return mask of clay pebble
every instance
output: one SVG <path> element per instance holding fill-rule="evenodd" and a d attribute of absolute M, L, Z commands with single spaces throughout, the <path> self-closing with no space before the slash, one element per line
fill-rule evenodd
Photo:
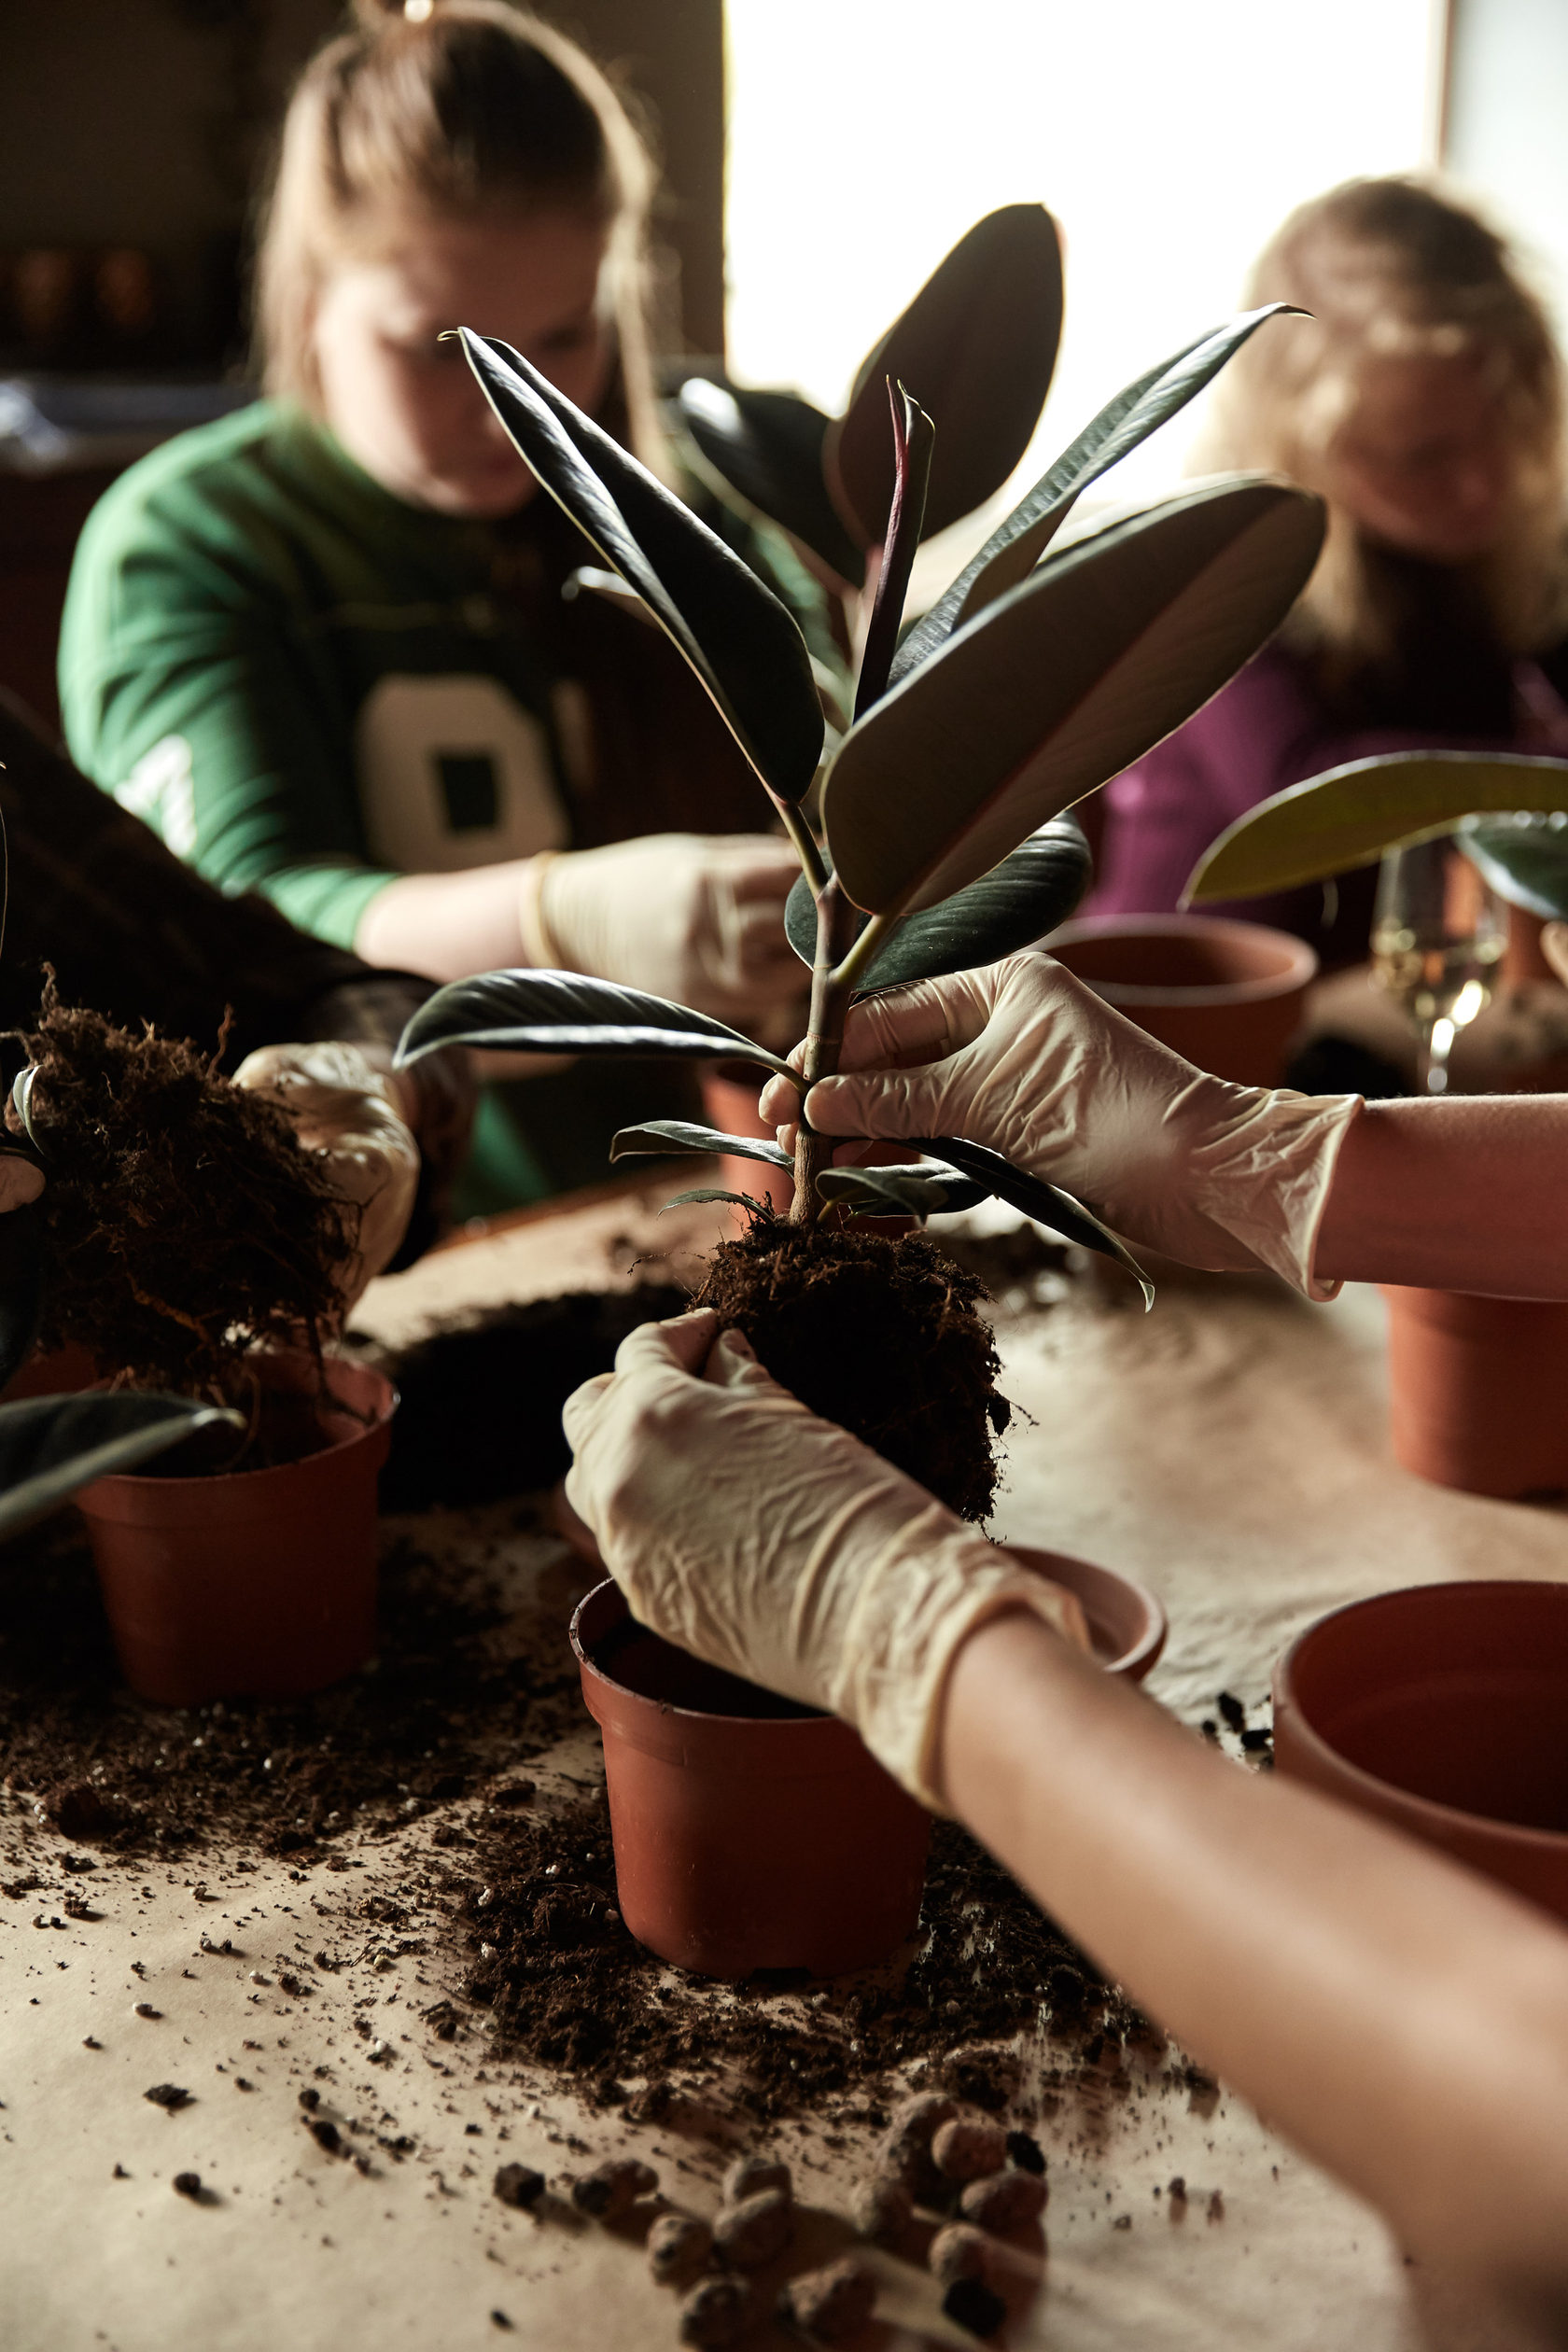
<path fill-rule="evenodd" d="M 944 2181 L 932 2160 L 931 2146 L 934 2134 L 957 2115 L 957 2104 L 951 2097 L 931 2093 L 907 2100 L 897 2110 L 877 2152 L 877 2171 L 897 2177 L 916 2203 L 932 2203 L 944 2193 Z"/>
<path fill-rule="evenodd" d="M 993 2234 L 1005 2235 L 1029 2226 L 1044 2209 L 1048 2196 L 1047 2185 L 1040 2176 L 1019 2170 L 1011 2170 L 970 2182 L 960 2194 L 959 2210 L 963 2219 Z"/>
<path fill-rule="evenodd" d="M 192 2094 L 185 2088 L 165 2082 L 154 2085 L 143 2093 L 145 2099 L 171 2113 L 177 2111 L 191 2103 Z"/>
<path fill-rule="evenodd" d="M 876 2300 L 876 2276 L 867 2262 L 851 2253 L 818 2270 L 802 2274 L 788 2283 L 779 2298 L 779 2316 L 819 2343 L 831 2345 L 849 2342 L 869 2323 Z"/>
<path fill-rule="evenodd" d="M 708 2260 L 713 2236 L 707 2225 L 693 2217 L 672 2213 L 661 2216 L 652 2223 L 645 2245 L 651 2273 L 659 2283 L 685 2286 L 694 2280 Z"/>
<path fill-rule="evenodd" d="M 984 2274 L 987 2257 L 987 2241 L 985 2233 L 968 2222 L 953 2222 L 937 2231 L 926 2254 L 929 2270 L 945 2288 L 958 2281 L 978 2278 Z"/>
<path fill-rule="evenodd" d="M 193 2171 L 182 2171 L 173 2177 L 172 2186 L 175 2193 L 193 2201 L 200 2201 L 203 2194 L 203 2185 L 201 2176 Z"/>
<path fill-rule="evenodd" d="M 759 2268 L 775 2259 L 788 2246 L 793 2232 L 792 2201 L 784 2191 L 769 2189 L 720 2210 L 713 2224 L 713 2245 L 721 2259 L 732 2267 L 745 2270 Z"/>
<path fill-rule="evenodd" d="M 770 2191 L 778 2191 L 788 2197 L 792 2196 L 792 2183 L 789 2165 L 782 2161 L 753 2153 L 738 2157 L 725 2172 L 721 2186 L 721 2201 L 727 2205 L 735 2205 L 756 2194 Z"/>
<path fill-rule="evenodd" d="M 494 2193 L 503 2203 L 520 2209 L 530 2209 L 543 2194 L 546 2185 L 544 2174 L 519 2163 L 510 2163 L 497 2168 L 494 2181 Z"/>
<path fill-rule="evenodd" d="M 904 2242 L 913 2223 L 914 2200 L 905 2182 L 891 2171 L 878 2171 L 858 2185 L 851 2197 L 850 2215 L 857 2231 L 873 2242 L 895 2250 Z"/>
<path fill-rule="evenodd" d="M 935 2134 L 931 2148 L 936 2168 L 949 2181 L 969 2182 L 1001 2171 L 1006 2161 L 1006 2133 L 1001 2125 L 986 2121 L 956 2117 L 944 2123 Z"/>
<path fill-rule="evenodd" d="M 994 2335 L 1006 2315 L 1006 2307 L 1001 2298 L 978 2278 L 966 2278 L 956 2282 L 948 2288 L 943 2298 L 943 2309 L 945 2316 L 973 2334 L 985 2339 Z"/>
<path fill-rule="evenodd" d="M 571 2199 L 578 2209 L 604 2221 L 613 2221 L 623 2217 L 640 2197 L 655 2192 L 659 2177 L 652 2168 L 635 2159 L 609 2160 L 572 2183 Z"/>
<path fill-rule="evenodd" d="M 753 2294 L 749 2283 L 730 2277 L 717 2276 L 700 2281 L 680 2305 L 679 2330 L 680 2342 L 693 2346 L 721 2348 L 735 2344 L 750 2328 L 756 2316 Z"/>

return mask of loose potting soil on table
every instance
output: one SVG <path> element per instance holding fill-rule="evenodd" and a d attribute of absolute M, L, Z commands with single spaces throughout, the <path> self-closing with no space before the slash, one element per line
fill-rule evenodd
<path fill-rule="evenodd" d="M 564 1637 L 570 1590 L 519 1608 L 505 1565 L 519 1538 L 541 1551 L 532 1506 L 444 1542 L 412 1527 L 389 1534 L 384 1561 L 381 1645 L 374 1668 L 311 1699 L 277 1704 L 238 1700 L 189 1712 L 144 1707 L 119 1685 L 88 1556 L 71 1520 L 55 1520 L 7 1549 L 0 1591 L 0 1772 L 14 1822 L 41 1817 L 105 1868 L 142 1871 L 148 1858 L 284 1855 L 303 1867 L 378 1848 L 382 1909 L 400 1897 L 385 1874 L 408 1835 L 406 1901 L 447 1923 L 440 1973 L 448 1987 L 426 2017 L 436 2040 L 483 2038 L 488 2062 L 508 2058 L 562 2079 L 591 2106 L 647 2112 L 692 2096 L 763 2120 L 811 2107 L 874 2121 L 891 2082 L 925 2067 L 984 2105 L 1001 2106 L 1018 2089 L 1018 2065 L 1004 2046 L 1047 2023 L 1046 2077 L 1113 2072 L 1120 2051 L 1149 2029 L 987 1855 L 952 1825 L 939 1825 L 920 1930 L 907 1951 L 879 1971 L 825 1985 L 756 1981 L 733 1993 L 669 1969 L 629 1938 L 615 1909 L 613 1862 L 602 1784 L 536 1797 L 518 1770 L 582 1734 L 579 1675 Z M 25 1892 L 26 1845 L 5 1839 L 0 1892 Z"/>

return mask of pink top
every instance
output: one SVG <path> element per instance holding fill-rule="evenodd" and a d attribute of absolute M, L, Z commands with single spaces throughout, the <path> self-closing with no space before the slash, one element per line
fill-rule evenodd
<path fill-rule="evenodd" d="M 1505 735 L 1424 731 L 1412 725 L 1353 726 L 1336 717 L 1324 704 L 1306 662 L 1279 646 L 1267 648 L 1186 724 L 1115 779 L 1104 791 L 1105 821 L 1095 889 L 1081 912 L 1088 915 L 1172 912 L 1199 856 L 1229 823 L 1261 800 L 1330 768 L 1388 751 L 1430 748 L 1568 752 L 1568 709 L 1535 663 L 1519 663 L 1513 671 L 1514 731 Z M 1214 905 L 1210 911 L 1273 923 L 1312 944 L 1329 969 L 1366 956 L 1376 867 L 1347 875 L 1338 886 L 1314 885 L 1273 897 Z"/>

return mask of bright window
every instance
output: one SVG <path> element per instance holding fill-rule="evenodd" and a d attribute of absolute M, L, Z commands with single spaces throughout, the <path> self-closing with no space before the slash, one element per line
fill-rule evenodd
<path fill-rule="evenodd" d="M 1043 200 L 1065 231 L 1069 294 L 1062 353 L 1040 439 L 1019 475 L 1027 481 L 1124 381 L 1233 310 L 1251 258 L 1293 204 L 1351 175 L 1415 168 L 1428 157 L 1436 9 L 1426 0 L 1129 0 L 1096 7 L 1065 0 L 727 0 L 731 123 L 727 231 L 730 367 L 742 382 L 794 385 L 825 406 L 838 406 L 854 365 L 957 237 L 982 213 L 1006 201 Z M 1113 476 L 1115 496 L 1162 487 L 1179 473 L 1189 426 L 1178 421 Z"/>

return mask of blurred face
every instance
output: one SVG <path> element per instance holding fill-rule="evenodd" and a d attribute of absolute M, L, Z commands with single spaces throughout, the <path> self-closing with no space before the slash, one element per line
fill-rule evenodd
<path fill-rule="evenodd" d="M 512 344 L 576 404 L 592 413 L 604 393 L 609 368 L 609 343 L 597 305 L 606 231 L 576 213 L 445 220 L 410 212 L 387 213 L 365 253 L 332 269 L 315 300 L 313 333 L 327 422 L 348 453 L 383 486 L 411 503 L 455 516 L 498 517 L 519 510 L 537 492 L 537 482 L 496 421 L 456 342 L 438 338 L 461 324 Z"/>
<path fill-rule="evenodd" d="M 1496 543 L 1506 517 L 1513 467 L 1505 400 L 1483 357 L 1467 355 L 1438 358 L 1389 357 L 1373 363 L 1363 380 L 1357 405 L 1331 448 L 1324 487 L 1332 503 L 1347 511 L 1365 539 L 1436 563 L 1460 564 L 1486 555 Z"/>

